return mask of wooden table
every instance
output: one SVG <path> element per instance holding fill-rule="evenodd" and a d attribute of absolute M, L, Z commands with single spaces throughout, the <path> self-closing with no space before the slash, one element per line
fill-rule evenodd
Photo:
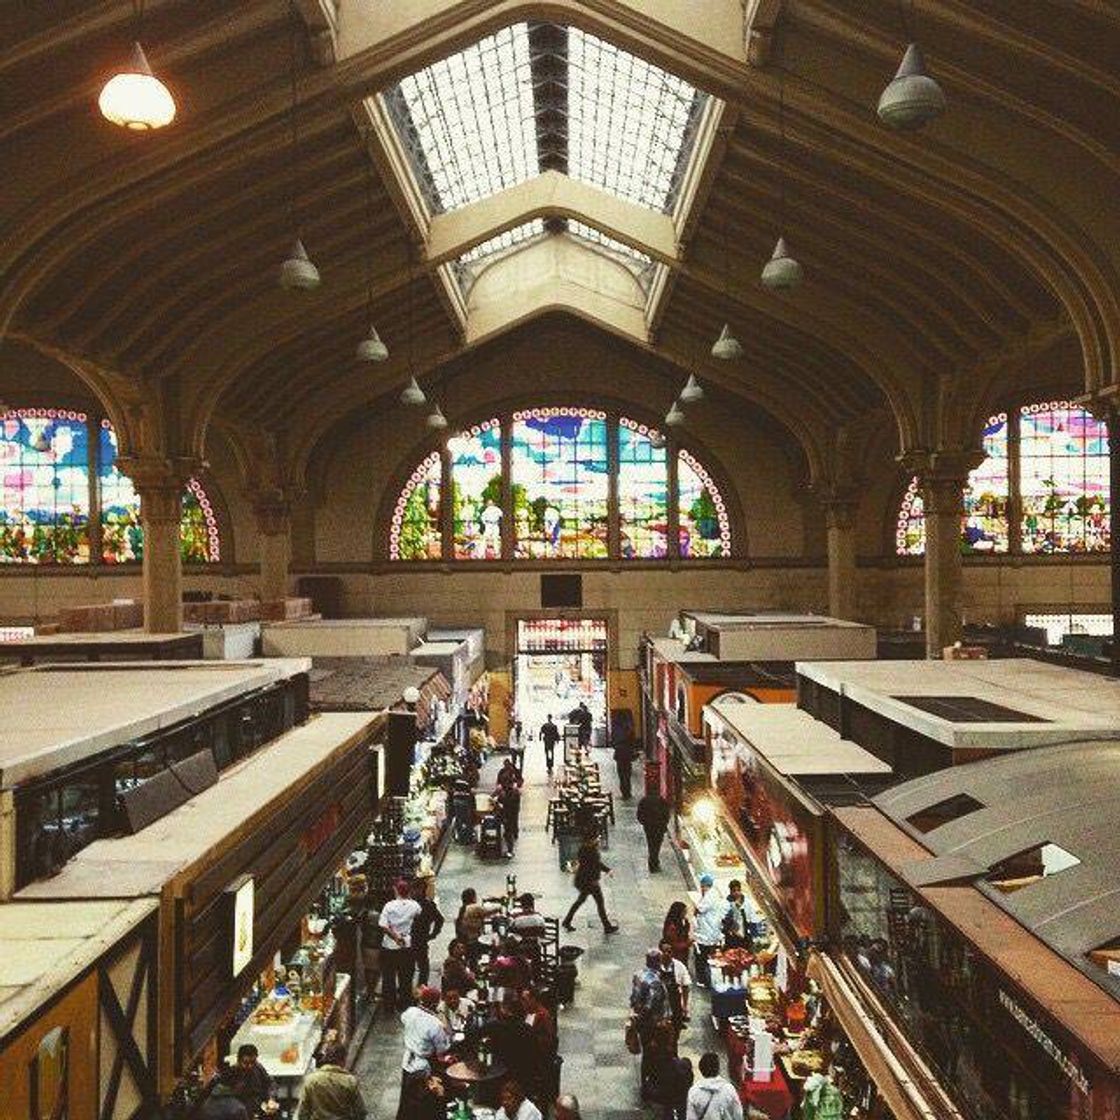
<path fill-rule="evenodd" d="M 497 1099 L 497 1085 L 508 1073 L 507 1067 L 496 1061 L 484 1069 L 479 1064 L 476 1058 L 471 1057 L 454 1063 L 447 1068 L 444 1075 L 447 1080 L 465 1086 L 470 1093 L 476 1094 L 475 1104 L 484 1104 Z"/>

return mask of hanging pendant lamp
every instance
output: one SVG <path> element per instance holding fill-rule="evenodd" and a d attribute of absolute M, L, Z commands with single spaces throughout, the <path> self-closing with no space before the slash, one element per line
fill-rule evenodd
<path fill-rule="evenodd" d="M 356 354 L 358 360 L 378 363 L 387 360 L 389 353 L 388 348 L 381 339 L 373 323 L 372 311 L 373 297 L 373 265 L 372 261 L 374 240 L 373 231 L 372 165 L 368 153 L 364 153 L 365 163 L 365 202 L 367 225 L 367 250 L 365 262 L 366 318 L 369 334 L 357 343 Z"/>
<path fill-rule="evenodd" d="M 665 417 L 665 424 L 670 427 L 675 427 L 684 423 L 685 415 L 683 411 L 679 406 L 678 402 L 674 401 Z"/>
<path fill-rule="evenodd" d="M 695 374 L 691 374 L 680 394 L 679 399 L 682 403 L 691 404 L 701 401 L 704 397 L 704 391 Z"/>
<path fill-rule="evenodd" d="M 904 131 L 920 129 L 941 114 L 946 106 L 945 96 L 937 82 L 926 73 L 922 51 L 915 41 L 908 45 L 896 74 L 880 96 L 876 115 L 888 126 Z"/>
<path fill-rule="evenodd" d="M 376 329 L 371 325 L 369 329 L 369 334 L 358 343 L 356 350 L 356 355 L 359 360 L 371 362 L 384 362 L 389 356 L 388 348 L 381 339 Z"/>
<path fill-rule="evenodd" d="M 47 435 L 45 425 L 32 439 L 30 442 L 31 447 L 36 451 L 43 454 L 51 452 L 52 447 L 52 443 L 50 439 Z"/>
<path fill-rule="evenodd" d="M 767 288 L 773 290 L 787 290 L 797 287 L 803 279 L 803 269 L 799 262 L 791 256 L 784 236 L 780 236 L 770 259 L 764 266 L 761 273 L 762 284 Z"/>
<path fill-rule="evenodd" d="M 736 360 L 742 357 L 744 352 L 741 344 L 731 331 L 729 324 L 725 324 L 711 349 L 712 356 L 718 359 L 727 361 Z"/>
<path fill-rule="evenodd" d="M 297 236 L 287 257 L 281 265 L 279 279 L 280 286 L 289 290 L 313 290 L 321 284 L 319 271 L 310 259 L 301 240 Z"/>
<path fill-rule="evenodd" d="M 419 385 L 415 376 L 412 376 L 408 384 L 402 391 L 399 398 L 402 404 L 409 406 L 418 407 L 423 406 L 427 401 L 426 396 Z"/>
<path fill-rule="evenodd" d="M 294 235 L 294 241 L 286 259 L 282 262 L 279 273 L 279 285 L 286 290 L 313 290 L 321 284 L 319 271 L 310 259 L 298 231 L 297 201 L 298 189 L 296 176 L 300 165 L 299 156 L 297 66 L 297 30 L 298 20 L 293 1 L 289 0 L 289 20 L 290 26 L 289 49 L 289 70 L 291 99 L 289 119 L 290 131 L 290 153 L 291 173 L 289 177 L 288 216 L 289 227 Z"/>
<path fill-rule="evenodd" d="M 659 431 L 655 429 L 650 429 L 648 437 L 651 446 L 656 449 L 663 449 L 666 445 L 666 440 L 664 435 Z"/>
<path fill-rule="evenodd" d="M 441 430 L 448 428 L 448 423 L 442 412 L 437 402 L 427 417 L 426 422 L 427 427 L 434 430 Z"/>
<path fill-rule="evenodd" d="M 126 67 L 107 81 L 99 95 L 98 106 L 105 119 L 118 126 L 135 131 L 148 131 L 166 127 L 175 119 L 176 104 L 167 86 L 155 76 L 139 41 L 133 43 L 130 59 Z"/>

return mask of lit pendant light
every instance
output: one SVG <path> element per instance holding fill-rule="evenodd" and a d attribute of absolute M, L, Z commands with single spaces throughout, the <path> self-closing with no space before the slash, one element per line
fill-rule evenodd
<path fill-rule="evenodd" d="M 694 374 L 690 374 L 685 386 L 682 390 L 679 398 L 682 403 L 690 404 L 698 402 L 704 398 L 704 390 Z"/>
<path fill-rule="evenodd" d="M 409 406 L 418 407 L 423 406 L 427 401 L 425 394 L 419 385 L 415 376 L 412 376 L 408 384 L 401 393 L 399 398 L 402 404 Z"/>
<path fill-rule="evenodd" d="M 784 236 L 780 236 L 778 240 L 771 258 L 764 266 L 761 273 L 761 279 L 764 286 L 772 290 L 787 290 L 797 287 L 803 279 L 803 269 L 799 262 L 790 255 Z"/>
<path fill-rule="evenodd" d="M 895 76 L 883 91 L 878 102 L 877 113 L 882 122 L 899 130 L 917 130 L 941 114 L 946 106 L 945 96 L 937 82 L 926 73 L 922 51 L 916 42 L 910 42 Z"/>
<path fill-rule="evenodd" d="M 30 442 L 31 447 L 37 452 L 45 454 L 50 452 L 52 448 L 52 443 L 46 432 L 45 426 L 35 434 Z"/>
<path fill-rule="evenodd" d="M 280 287 L 289 290 L 314 290 L 321 284 L 319 271 L 310 259 L 298 233 L 297 206 L 298 188 L 296 176 L 300 166 L 298 127 L 297 50 L 298 19 L 293 0 L 289 0 L 289 69 L 291 100 L 289 119 L 290 131 L 290 166 L 288 206 L 288 224 L 294 235 L 294 243 L 286 259 L 282 262 L 279 274 Z"/>
<path fill-rule="evenodd" d="M 375 362 L 384 362 L 389 356 L 388 349 L 380 337 L 376 329 L 371 324 L 368 336 L 359 342 L 356 351 L 357 358 L 362 361 Z"/>
<path fill-rule="evenodd" d="M 372 263 L 374 239 L 373 232 L 372 162 L 363 147 L 363 156 L 365 160 L 365 193 L 367 228 L 367 250 L 365 264 L 366 304 L 366 316 L 369 332 L 357 345 L 356 354 L 358 360 L 372 362 L 384 362 L 389 356 L 388 349 L 381 339 L 372 321 L 373 286 L 372 273 L 373 267 Z"/>
<path fill-rule="evenodd" d="M 279 280 L 281 287 L 291 290 L 313 290 L 321 284 L 319 271 L 310 259 L 301 240 L 297 236 L 287 257 L 281 265 Z"/>
<path fill-rule="evenodd" d="M 431 413 L 427 416 L 426 423 L 427 427 L 434 430 L 447 429 L 448 423 L 442 412 L 438 403 L 433 406 Z"/>
<path fill-rule="evenodd" d="M 683 411 L 679 406 L 678 402 L 674 401 L 665 417 L 665 424 L 670 427 L 675 427 L 684 423 L 685 415 Z"/>
<path fill-rule="evenodd" d="M 742 357 L 744 352 L 741 344 L 731 331 L 729 324 L 724 324 L 719 336 L 711 348 L 712 357 L 725 361 L 736 360 Z"/>
<path fill-rule="evenodd" d="M 650 429 L 648 438 L 651 446 L 656 449 L 663 449 L 666 445 L 666 440 L 664 435 L 659 431 L 655 429 Z"/>
<path fill-rule="evenodd" d="M 98 106 L 103 116 L 114 125 L 136 131 L 147 131 L 166 127 L 174 120 L 176 113 L 175 101 L 169 90 L 154 74 L 139 41 L 133 43 L 132 51 L 127 67 L 110 78 L 99 93 Z"/>

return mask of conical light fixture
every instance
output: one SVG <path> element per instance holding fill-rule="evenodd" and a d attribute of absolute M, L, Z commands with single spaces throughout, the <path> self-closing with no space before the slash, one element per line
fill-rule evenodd
<path fill-rule="evenodd" d="M 675 400 L 668 411 L 665 417 L 665 424 L 670 427 L 675 427 L 681 425 L 685 419 L 685 415 L 683 411 L 679 406 L 678 402 Z"/>
<path fill-rule="evenodd" d="M 98 100 L 99 110 L 107 120 L 120 127 L 135 131 L 147 131 L 166 127 L 174 120 L 176 113 L 175 101 L 167 87 L 154 74 L 139 41 L 133 43 L 128 65 L 108 80 L 101 90 Z"/>
<path fill-rule="evenodd" d="M 369 334 L 359 342 L 356 351 L 356 355 L 359 360 L 371 362 L 384 362 L 389 356 L 388 348 L 381 339 L 375 327 L 371 325 L 369 329 Z"/>
<path fill-rule="evenodd" d="M 35 434 L 30 442 L 33 449 L 38 452 L 43 454 L 51 452 L 52 444 L 46 432 L 45 426 Z"/>
<path fill-rule="evenodd" d="M 437 402 L 425 420 L 428 428 L 435 430 L 447 429 L 448 423 Z"/>
<path fill-rule="evenodd" d="M 736 360 L 742 357 L 744 352 L 741 344 L 731 331 L 729 324 L 725 324 L 711 349 L 712 356 L 718 359 L 727 361 Z"/>
<path fill-rule="evenodd" d="M 419 385 L 415 376 L 412 376 L 408 384 L 401 393 L 399 398 L 402 404 L 409 406 L 418 407 L 423 406 L 427 401 L 426 396 Z"/>
<path fill-rule="evenodd" d="M 289 290 L 313 290 L 321 284 L 319 271 L 310 259 L 301 240 L 297 237 L 280 269 L 279 282 L 282 287 Z"/>
<path fill-rule="evenodd" d="M 682 403 L 691 404 L 701 401 L 704 397 L 704 392 L 703 388 L 694 374 L 690 374 L 686 384 L 680 394 L 679 399 Z"/>
<path fill-rule="evenodd" d="M 770 290 L 787 290 L 797 287 L 803 279 L 803 269 L 799 262 L 791 256 L 784 236 L 780 236 L 770 259 L 764 266 L 761 273 L 762 284 Z"/>
<path fill-rule="evenodd" d="M 664 435 L 657 429 L 650 429 L 648 437 L 651 446 L 656 449 L 663 449 L 666 445 L 666 440 Z"/>
<path fill-rule="evenodd" d="M 294 235 L 294 243 L 286 258 L 281 265 L 279 275 L 280 287 L 289 290 L 313 290 L 320 285 L 320 273 L 312 262 L 300 237 L 297 216 L 297 198 L 298 194 L 297 175 L 299 167 L 297 56 L 298 19 L 293 0 L 289 0 L 289 69 L 291 100 L 289 119 L 290 129 L 290 163 L 288 206 L 288 224 Z"/>
<path fill-rule="evenodd" d="M 922 51 L 915 41 L 908 45 L 896 74 L 881 94 L 877 108 L 878 118 L 889 126 L 903 131 L 919 129 L 941 114 L 946 106 L 945 96 L 937 82 L 926 73 Z"/>
<path fill-rule="evenodd" d="M 366 316 L 369 334 L 357 344 L 356 353 L 358 360 L 372 362 L 384 362 L 389 356 L 388 349 L 381 339 L 373 323 L 372 314 L 373 295 L 372 262 L 374 240 L 373 232 L 372 163 L 368 154 L 364 152 L 365 164 L 365 195 L 367 226 L 367 250 L 365 262 Z"/>

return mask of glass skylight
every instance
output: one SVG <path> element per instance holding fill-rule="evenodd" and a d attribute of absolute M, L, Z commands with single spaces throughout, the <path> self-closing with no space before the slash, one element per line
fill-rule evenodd
<path fill-rule="evenodd" d="M 458 264 L 467 265 L 487 259 L 542 234 L 544 230 L 543 219 L 538 218 L 503 232 L 473 247 L 458 258 Z"/>
<path fill-rule="evenodd" d="M 613 253 L 627 258 L 631 261 L 644 267 L 652 266 L 653 262 L 652 258 L 631 246 L 607 235 L 598 229 L 579 221 L 569 219 L 567 223 L 569 233 L 576 237 L 593 243 Z"/>
<path fill-rule="evenodd" d="M 515 185 L 550 167 L 629 201 L 664 213 L 672 209 L 692 149 L 695 127 L 707 97 L 684 80 L 580 30 L 538 23 L 509 26 L 456 54 L 409 76 L 383 96 L 432 212 L 453 210 Z"/>
<path fill-rule="evenodd" d="M 384 96 L 429 204 L 436 212 L 456 209 L 519 183 L 539 173 L 533 87 L 527 24 L 518 24 L 503 29 L 469 47 L 406 78 Z"/>

